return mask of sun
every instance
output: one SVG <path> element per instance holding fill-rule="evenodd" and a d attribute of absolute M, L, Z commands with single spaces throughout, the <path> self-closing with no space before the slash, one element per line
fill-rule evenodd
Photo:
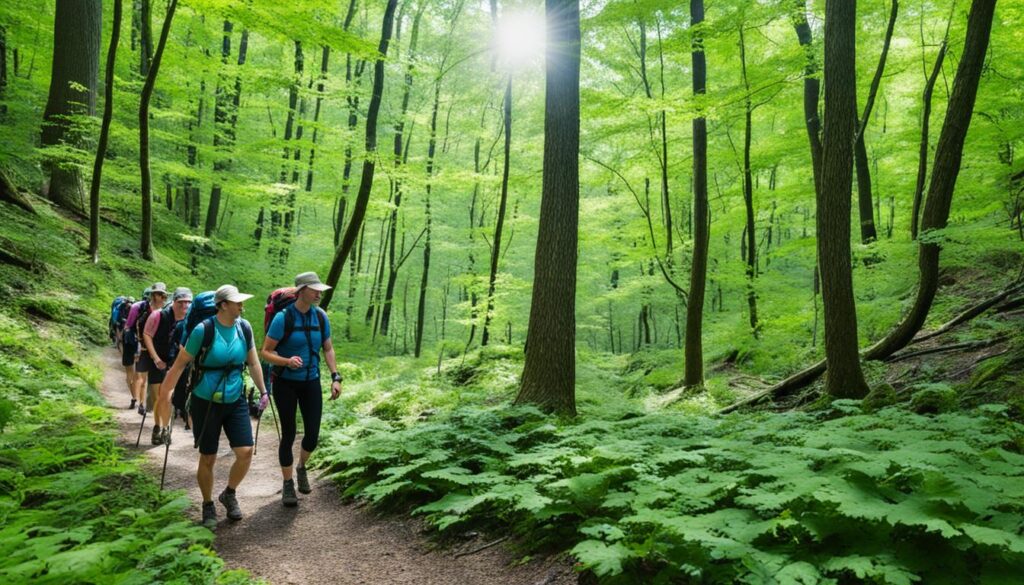
<path fill-rule="evenodd" d="M 495 32 L 495 46 L 500 63 L 508 67 L 522 67 L 538 60 L 544 55 L 546 35 L 545 22 L 543 15 L 535 12 L 525 11 L 514 11 L 503 14 L 498 20 Z"/>

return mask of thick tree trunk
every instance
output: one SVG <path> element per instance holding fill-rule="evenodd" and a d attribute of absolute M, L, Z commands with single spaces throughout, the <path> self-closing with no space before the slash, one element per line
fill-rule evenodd
<path fill-rule="evenodd" d="M 988 46 L 996 0 L 974 0 L 969 17 L 965 43 L 955 78 L 933 164 L 933 170 L 921 223 L 922 233 L 946 228 L 954 191 L 961 164 L 964 142 L 971 121 L 980 78 Z M 866 358 L 876 360 L 885 359 L 908 344 L 922 327 L 932 305 L 938 286 L 941 244 L 938 240 L 919 243 L 919 267 L 920 277 L 917 294 L 913 306 L 903 320 L 890 334 L 867 351 Z"/>
<path fill-rule="evenodd" d="M 77 147 L 82 139 L 73 132 L 68 116 L 94 115 L 97 93 L 102 17 L 102 0 L 59 0 L 56 5 L 54 25 L 54 46 L 51 82 L 43 118 L 41 145 L 45 147 L 63 144 Z M 47 195 L 52 201 L 67 209 L 85 210 L 85 193 L 81 172 L 77 167 L 66 166 L 57 161 L 47 161 L 43 169 L 49 176 Z"/>
<path fill-rule="evenodd" d="M 823 160 L 821 189 L 817 196 L 817 248 L 824 304 L 825 350 L 828 368 L 825 389 L 831 396 L 843 398 L 862 398 L 868 391 L 859 362 L 856 311 L 852 278 L 850 235 L 851 196 L 854 139 L 857 129 L 856 96 L 856 0 L 827 0 L 825 24 L 825 114 L 823 140 Z"/>
<path fill-rule="evenodd" d="M 861 239 L 862 243 L 868 243 L 877 239 L 877 231 L 873 211 L 873 200 L 870 169 L 868 161 L 864 135 L 873 107 L 884 71 L 899 6 L 898 0 L 892 0 L 891 10 L 882 50 L 878 64 L 868 94 L 863 113 L 858 124 L 854 153 L 857 176 L 858 200 Z"/>
<path fill-rule="evenodd" d="M 283 157 L 284 161 L 282 165 L 279 182 L 283 183 L 288 180 L 288 168 L 291 157 L 291 150 L 287 143 L 292 140 L 295 129 L 297 112 L 299 101 L 299 88 L 304 68 L 304 57 L 300 40 L 294 40 L 294 77 L 289 87 L 288 110 L 285 124 L 283 140 L 285 144 L 283 148 Z"/>
<path fill-rule="evenodd" d="M 141 93 L 139 112 L 140 156 L 142 211 L 142 223 L 140 247 L 143 258 L 147 260 L 154 260 L 154 254 L 152 236 L 152 226 L 153 222 L 150 163 L 149 158 L 149 106 L 163 54 L 165 49 L 177 3 L 177 0 L 170 0 L 168 6 L 156 51 Z"/>
<path fill-rule="evenodd" d="M 704 380 L 703 369 L 702 328 L 710 231 L 707 176 L 707 136 L 706 119 L 702 113 L 692 121 L 693 142 L 694 246 L 691 267 L 691 275 L 687 306 L 684 354 L 685 358 L 683 386 L 688 387 L 702 386 Z M 704 16 L 703 0 L 690 0 L 692 47 L 692 84 L 694 97 L 703 96 L 706 92 L 706 64 L 702 33 Z"/>
<path fill-rule="evenodd" d="M 363 223 L 372 187 L 375 163 L 377 121 L 383 89 L 384 75 L 384 59 L 386 58 L 397 0 L 388 0 L 384 13 L 382 31 L 374 73 L 373 91 L 367 112 L 366 135 L 366 155 L 364 159 L 360 186 L 353 209 L 352 215 L 341 243 L 337 249 L 327 277 L 327 284 L 336 288 L 342 268 L 352 249 Z M 335 288 L 327 290 L 320 305 L 325 309 L 329 306 Z"/>
<path fill-rule="evenodd" d="M 90 192 L 90 240 L 88 253 L 94 263 L 98 262 L 99 233 L 100 189 L 103 164 L 107 148 L 113 109 L 113 90 L 114 70 L 121 25 L 123 8 L 122 0 L 114 0 L 112 30 L 107 54 L 105 74 L 105 89 L 104 112 L 91 181 Z"/>
<path fill-rule="evenodd" d="M 575 416 L 575 305 L 577 258 L 579 190 L 580 25 L 578 0 L 546 0 L 547 31 L 544 154 L 541 205 L 535 261 L 533 290 L 525 352 L 525 363 L 516 404 L 534 404 L 545 410 Z"/>
<path fill-rule="evenodd" d="M 0 24 L 0 99 L 3 98 L 8 82 L 7 52 L 6 27 Z M 0 111 L 1 116 L 5 111 Z"/>
<path fill-rule="evenodd" d="M 504 148 L 502 182 L 494 237 L 492 245 L 485 318 L 481 336 L 481 346 L 487 346 L 489 339 L 489 327 L 493 316 L 495 287 L 501 250 L 504 223 L 507 206 L 512 124 L 512 80 L 510 75 L 506 87 L 503 102 Z"/>

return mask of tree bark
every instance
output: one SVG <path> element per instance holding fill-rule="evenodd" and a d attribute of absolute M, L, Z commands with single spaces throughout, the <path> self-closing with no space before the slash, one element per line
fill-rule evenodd
<path fill-rule="evenodd" d="M 806 131 L 808 135 L 811 154 L 813 178 L 815 192 L 820 191 L 822 159 L 821 124 L 818 112 L 818 106 L 820 95 L 820 80 L 818 76 L 819 67 L 816 47 L 813 42 L 812 33 L 807 20 L 806 11 L 803 0 L 799 0 L 798 9 L 794 14 L 794 27 L 800 44 L 805 50 L 805 61 L 803 91 L 803 107 Z"/>
<path fill-rule="evenodd" d="M 933 170 L 921 223 L 922 234 L 945 228 L 947 224 L 955 186 L 961 165 L 964 142 L 971 121 L 979 83 L 988 46 L 996 0 L 975 0 L 970 11 L 964 48 L 956 74 L 933 164 Z M 941 241 L 920 241 L 919 246 L 919 286 L 913 306 L 900 324 L 886 337 L 865 352 L 868 359 L 878 360 L 886 358 L 907 345 L 922 327 L 932 305 L 938 287 Z"/>
<path fill-rule="evenodd" d="M 99 227 L 100 189 L 103 163 L 106 154 L 113 109 L 113 90 L 114 70 L 121 25 L 123 8 L 122 0 L 114 0 L 112 30 L 107 54 L 105 74 L 105 90 L 104 111 L 91 181 L 90 192 L 90 240 L 88 253 L 94 264 L 99 261 Z"/>
<path fill-rule="evenodd" d="M 395 124 L 394 146 L 393 150 L 395 171 L 394 188 L 394 206 L 391 212 L 390 243 L 388 261 L 388 279 L 381 311 L 380 329 L 383 335 L 388 336 L 395 287 L 400 266 L 396 258 L 396 234 L 399 212 L 403 195 L 400 171 L 403 161 L 403 147 L 407 148 L 407 144 L 403 143 L 404 132 L 413 82 L 413 75 L 421 18 L 427 3 L 422 1 L 414 17 L 410 38 L 408 54 L 408 63 L 405 75 L 400 114 Z M 396 47 L 400 47 L 400 32 L 396 34 Z"/>
<path fill-rule="evenodd" d="M 927 176 L 927 165 L 929 141 L 930 117 L 934 87 L 942 68 L 948 45 L 948 23 L 946 33 L 940 46 L 931 74 L 927 77 L 925 86 L 922 95 L 922 102 L 923 108 L 918 170 L 913 199 L 911 221 L 911 237 L 916 240 L 918 235 L 920 213 Z"/>
<path fill-rule="evenodd" d="M 684 387 L 695 387 L 703 384 L 702 322 L 706 283 L 710 229 L 708 202 L 707 167 L 707 136 L 706 119 L 701 112 L 692 122 L 693 146 L 694 246 L 691 267 L 691 275 L 687 307 L 687 318 L 685 331 L 684 366 Z M 704 0 L 690 0 L 691 30 L 692 87 L 694 96 L 698 99 L 706 93 L 706 62 L 703 41 Z"/>
<path fill-rule="evenodd" d="M 512 128 L 512 79 L 510 75 L 506 86 L 503 101 L 504 149 L 502 182 L 491 254 L 485 319 L 481 335 L 481 346 L 487 346 L 489 339 L 489 327 L 493 316 L 495 287 L 503 235 L 503 229 L 507 206 L 508 190 L 508 184 L 510 169 L 511 132 Z"/>
<path fill-rule="evenodd" d="M 68 117 L 76 115 L 94 115 L 97 95 L 102 18 L 102 0 L 59 0 L 56 4 L 54 27 L 54 47 L 51 82 L 43 118 L 41 145 L 45 147 L 63 144 L 78 146 L 82 140 L 74 131 Z M 81 171 L 76 167 L 64 165 L 59 161 L 46 161 L 44 171 L 49 174 L 48 197 L 63 208 L 84 211 L 85 194 Z"/>
<path fill-rule="evenodd" d="M 544 410 L 567 415 L 575 415 L 575 305 L 578 233 L 580 93 L 579 88 L 580 60 L 580 21 L 578 0 L 546 0 L 547 31 L 544 154 L 541 205 L 535 261 L 533 290 L 525 352 L 525 363 L 516 404 L 534 404 Z"/>
<path fill-rule="evenodd" d="M 826 0 L 824 77 L 825 109 L 821 190 L 816 197 L 817 231 L 817 249 L 823 295 L 826 363 L 828 367 L 825 388 L 829 395 L 841 398 L 861 398 L 869 392 L 859 363 L 856 312 L 852 278 L 850 228 L 853 147 L 857 130 L 856 95 L 856 0 Z"/>
<path fill-rule="evenodd" d="M 384 75 L 384 59 L 386 58 L 397 0 L 388 0 L 384 13 L 382 30 L 374 72 L 373 92 L 368 107 L 366 129 L 366 155 L 364 159 L 360 186 L 353 208 L 353 212 L 341 243 L 337 249 L 327 277 L 327 284 L 336 287 L 341 271 L 357 237 L 365 216 L 373 181 L 375 162 L 377 121 L 383 89 Z M 334 287 L 325 292 L 321 305 L 326 310 L 332 298 Z"/>
<path fill-rule="evenodd" d="M 214 118 L 215 125 L 213 145 L 216 152 L 213 167 L 214 174 L 218 176 L 228 167 L 229 162 L 223 158 L 226 154 L 224 150 L 232 144 L 228 131 L 230 100 L 228 81 L 225 70 L 231 51 L 231 34 L 233 30 L 233 24 L 226 19 L 223 24 L 223 29 L 221 63 L 221 73 L 218 78 L 215 101 Z M 204 228 L 204 236 L 210 238 L 216 229 L 222 191 L 222 185 L 216 180 L 212 184 Z"/>
<path fill-rule="evenodd" d="M 151 0 L 139 0 L 139 24 L 140 46 L 140 58 L 139 67 L 140 77 L 147 78 L 152 61 L 154 51 L 153 46 L 152 27 Z"/>
<path fill-rule="evenodd" d="M 139 112 L 140 156 L 142 211 L 142 224 L 140 248 L 143 258 L 150 261 L 154 259 L 152 232 L 153 217 L 152 208 L 151 178 L 149 162 L 149 106 L 163 54 L 165 49 L 177 3 L 177 0 L 170 0 L 168 6 L 155 54 L 141 93 Z"/>
<path fill-rule="evenodd" d="M 324 93 L 324 87 L 327 77 L 330 48 L 328 45 L 323 45 L 321 55 L 321 64 L 320 75 L 317 86 L 317 94 L 314 111 L 312 144 L 308 160 L 308 165 L 305 186 L 305 191 L 312 192 L 315 150 L 318 139 L 319 129 L 318 125 Z"/>
<path fill-rule="evenodd" d="M 862 243 L 868 243 L 877 239 L 877 232 L 873 211 L 873 200 L 870 168 L 868 162 L 864 135 L 873 107 L 884 71 L 896 19 L 898 14 L 899 4 L 898 0 L 892 0 L 891 11 L 884 39 L 883 47 L 875 73 L 871 83 L 863 114 L 859 120 L 854 153 L 857 176 L 858 200 L 861 239 Z"/>
<path fill-rule="evenodd" d="M 741 22 L 739 29 L 740 55 L 742 80 L 746 91 L 745 100 L 745 121 L 743 163 L 743 188 L 746 216 L 745 233 L 746 263 L 748 315 L 751 329 L 756 339 L 759 331 L 757 308 L 757 300 L 754 284 L 756 278 L 757 268 L 755 220 L 753 198 L 753 185 L 751 165 L 752 125 L 752 98 L 746 64 L 746 53 L 744 29 L 745 24 Z"/>

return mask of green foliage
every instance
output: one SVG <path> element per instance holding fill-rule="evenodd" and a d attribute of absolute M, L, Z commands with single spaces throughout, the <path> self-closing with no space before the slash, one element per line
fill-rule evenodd
<path fill-rule="evenodd" d="M 854 414 L 773 414 L 712 418 L 673 414 L 558 423 L 531 409 L 462 409 L 440 419 L 405 426 L 383 423 L 357 424 L 332 432 L 318 461 L 344 487 L 345 493 L 391 509 L 412 509 L 442 533 L 474 529 L 511 530 L 523 537 L 526 549 L 566 550 L 607 583 L 995 583 L 1024 569 L 1024 493 L 1020 489 L 1024 459 L 1019 449 L 1024 427 L 1007 419 L 1005 409 L 991 406 L 973 413 L 924 416 L 893 407 L 862 415 L 858 403 L 846 401 Z"/>

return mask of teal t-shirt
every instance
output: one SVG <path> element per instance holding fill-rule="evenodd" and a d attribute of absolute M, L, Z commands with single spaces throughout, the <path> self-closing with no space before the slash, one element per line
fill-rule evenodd
<path fill-rule="evenodd" d="M 213 319 L 215 331 L 212 343 L 205 356 L 201 365 L 210 368 L 219 368 L 227 366 L 244 364 L 252 344 L 247 347 L 244 333 L 238 325 L 224 326 L 217 319 Z M 198 397 L 222 403 L 233 403 L 241 396 L 243 387 L 242 367 L 231 368 L 202 370 L 202 377 L 193 390 Z M 206 325 L 205 321 L 195 327 L 189 336 L 184 349 L 191 355 L 196 356 L 201 348 Z"/>
<path fill-rule="evenodd" d="M 298 310 L 293 303 L 275 315 L 267 332 L 267 337 L 279 341 L 284 337 L 286 312 L 290 312 L 293 316 L 294 329 L 284 343 L 279 343 L 275 350 L 281 357 L 290 358 L 297 355 L 303 359 L 303 367 L 294 369 L 285 367 L 280 372 L 280 377 L 288 380 L 307 381 L 320 379 L 319 354 L 324 339 L 330 339 L 331 335 L 330 323 L 325 313 L 323 317 L 324 331 L 320 331 L 320 323 L 317 316 L 318 307 L 311 307 L 305 314 Z"/>

